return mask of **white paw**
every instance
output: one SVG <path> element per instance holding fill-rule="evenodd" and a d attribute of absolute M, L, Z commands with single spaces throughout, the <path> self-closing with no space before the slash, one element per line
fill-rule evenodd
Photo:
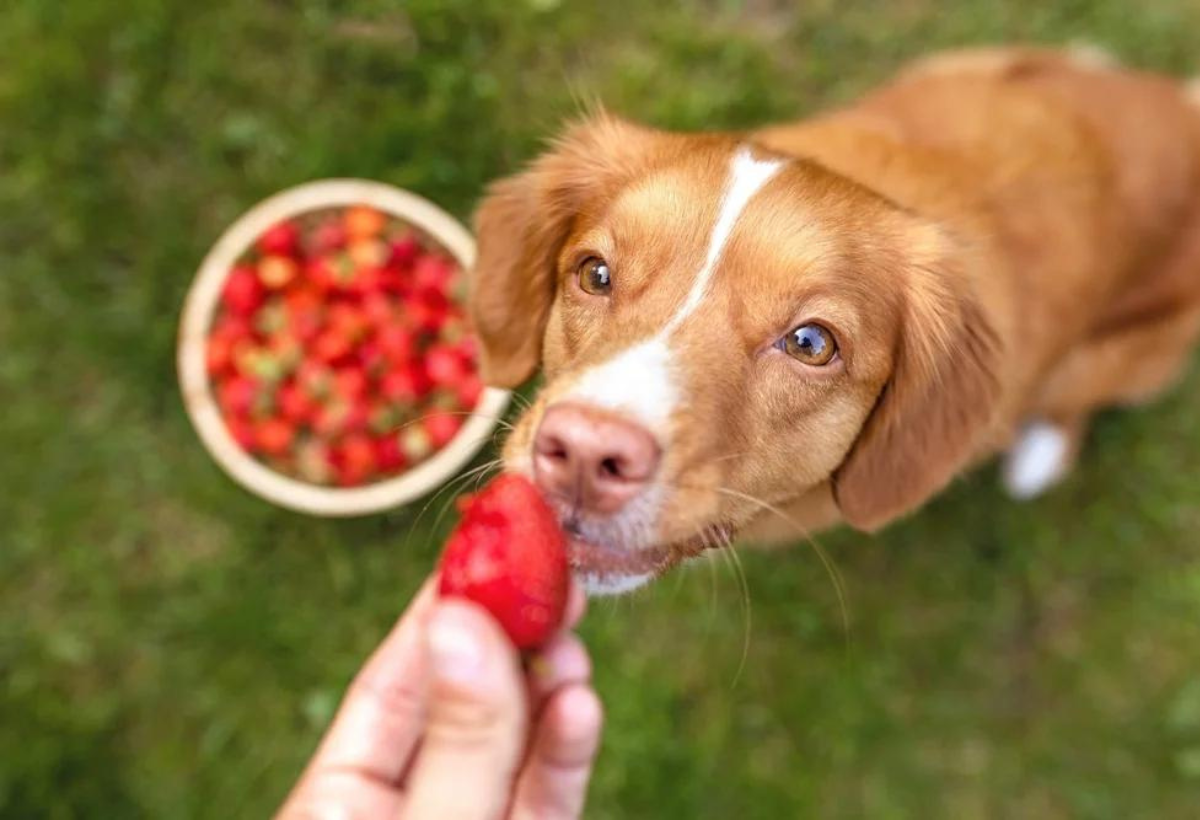
<path fill-rule="evenodd" d="M 1003 483 L 1011 497 L 1022 500 L 1031 499 L 1041 494 L 1061 480 L 1067 471 L 1070 445 L 1067 433 L 1061 427 L 1042 421 L 1027 424 L 1008 453 L 1003 468 Z"/>
<path fill-rule="evenodd" d="M 1190 104 L 1194 107 L 1200 108 L 1200 76 L 1187 81 L 1185 88 L 1185 94 Z"/>
<path fill-rule="evenodd" d="M 1111 51 L 1096 43 L 1085 41 L 1075 41 L 1068 46 L 1068 53 L 1071 60 L 1076 66 L 1086 69 L 1099 70 L 1112 69 L 1120 67 L 1120 61 Z"/>

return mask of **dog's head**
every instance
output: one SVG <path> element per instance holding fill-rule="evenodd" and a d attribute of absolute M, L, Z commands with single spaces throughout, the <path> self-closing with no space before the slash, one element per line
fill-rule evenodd
<path fill-rule="evenodd" d="M 812 162 L 777 155 L 732 136 L 668 134 L 598 115 L 571 129 L 527 171 L 494 184 L 477 215 L 479 258 L 471 279 L 471 313 L 482 342 L 483 374 L 491 384 L 516 387 L 543 365 L 546 385 L 517 423 L 504 448 L 505 468 L 532 476 L 557 508 L 572 539 L 571 563 L 593 593 L 628 590 L 732 534 L 771 507 L 806 497 L 859 528 L 872 529 L 909 510 L 943 486 L 972 455 L 994 396 L 993 345 L 961 266 L 965 255 L 939 228 Z"/>

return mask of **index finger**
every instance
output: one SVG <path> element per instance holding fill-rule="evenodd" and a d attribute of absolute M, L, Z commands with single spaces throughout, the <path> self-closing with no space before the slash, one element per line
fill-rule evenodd
<path fill-rule="evenodd" d="M 357 773 L 383 782 L 398 783 L 421 733 L 429 673 L 422 641 L 424 625 L 437 598 L 435 575 L 426 581 L 409 607 L 352 682 L 334 720 L 311 763 L 308 777 L 325 770 Z"/>

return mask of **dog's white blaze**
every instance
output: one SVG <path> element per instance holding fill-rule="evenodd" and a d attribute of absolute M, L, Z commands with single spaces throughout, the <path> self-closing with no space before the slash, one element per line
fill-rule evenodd
<path fill-rule="evenodd" d="M 783 160 L 756 160 L 748 148 L 742 148 L 732 157 L 729 175 L 709 241 L 705 261 L 682 304 L 656 335 L 623 351 L 615 357 L 587 371 L 564 398 L 626 413 L 660 436 L 665 433 L 666 424 L 679 401 L 679 393 L 670 355 L 669 337 L 702 302 L 707 293 L 727 242 L 739 217 L 751 199 L 784 165 Z"/>
<path fill-rule="evenodd" d="M 669 351 L 662 338 L 657 336 L 626 349 L 615 357 L 585 372 L 580 380 L 568 394 L 567 399 L 624 413 L 640 422 L 657 435 L 663 433 L 671 411 L 677 402 L 675 380 L 671 377 Z"/>
<path fill-rule="evenodd" d="M 1003 476 L 1005 487 L 1012 497 L 1021 500 L 1031 499 L 1041 494 L 1060 480 L 1064 476 L 1068 454 L 1068 440 L 1065 431 L 1054 425 L 1041 420 L 1030 424 L 1023 430 L 1007 456 Z"/>
<path fill-rule="evenodd" d="M 742 148 L 732 159 L 729 182 L 723 196 L 716 222 L 710 236 L 705 263 L 699 272 L 684 302 L 660 333 L 664 338 L 676 329 L 699 305 L 707 292 L 725 246 L 737 220 L 753 196 L 779 171 L 783 164 L 782 160 L 756 160 L 748 149 Z"/>

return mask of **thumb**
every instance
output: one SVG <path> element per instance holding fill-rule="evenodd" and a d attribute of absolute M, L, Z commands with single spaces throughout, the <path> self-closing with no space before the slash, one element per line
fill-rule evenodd
<path fill-rule="evenodd" d="M 439 603 L 429 619 L 426 641 L 431 673 L 427 723 L 421 749 L 409 781 L 404 818 L 467 820 L 500 817 L 507 805 L 527 733 L 527 704 L 517 652 L 495 621 L 480 606 L 464 601 L 453 600 Z"/>

